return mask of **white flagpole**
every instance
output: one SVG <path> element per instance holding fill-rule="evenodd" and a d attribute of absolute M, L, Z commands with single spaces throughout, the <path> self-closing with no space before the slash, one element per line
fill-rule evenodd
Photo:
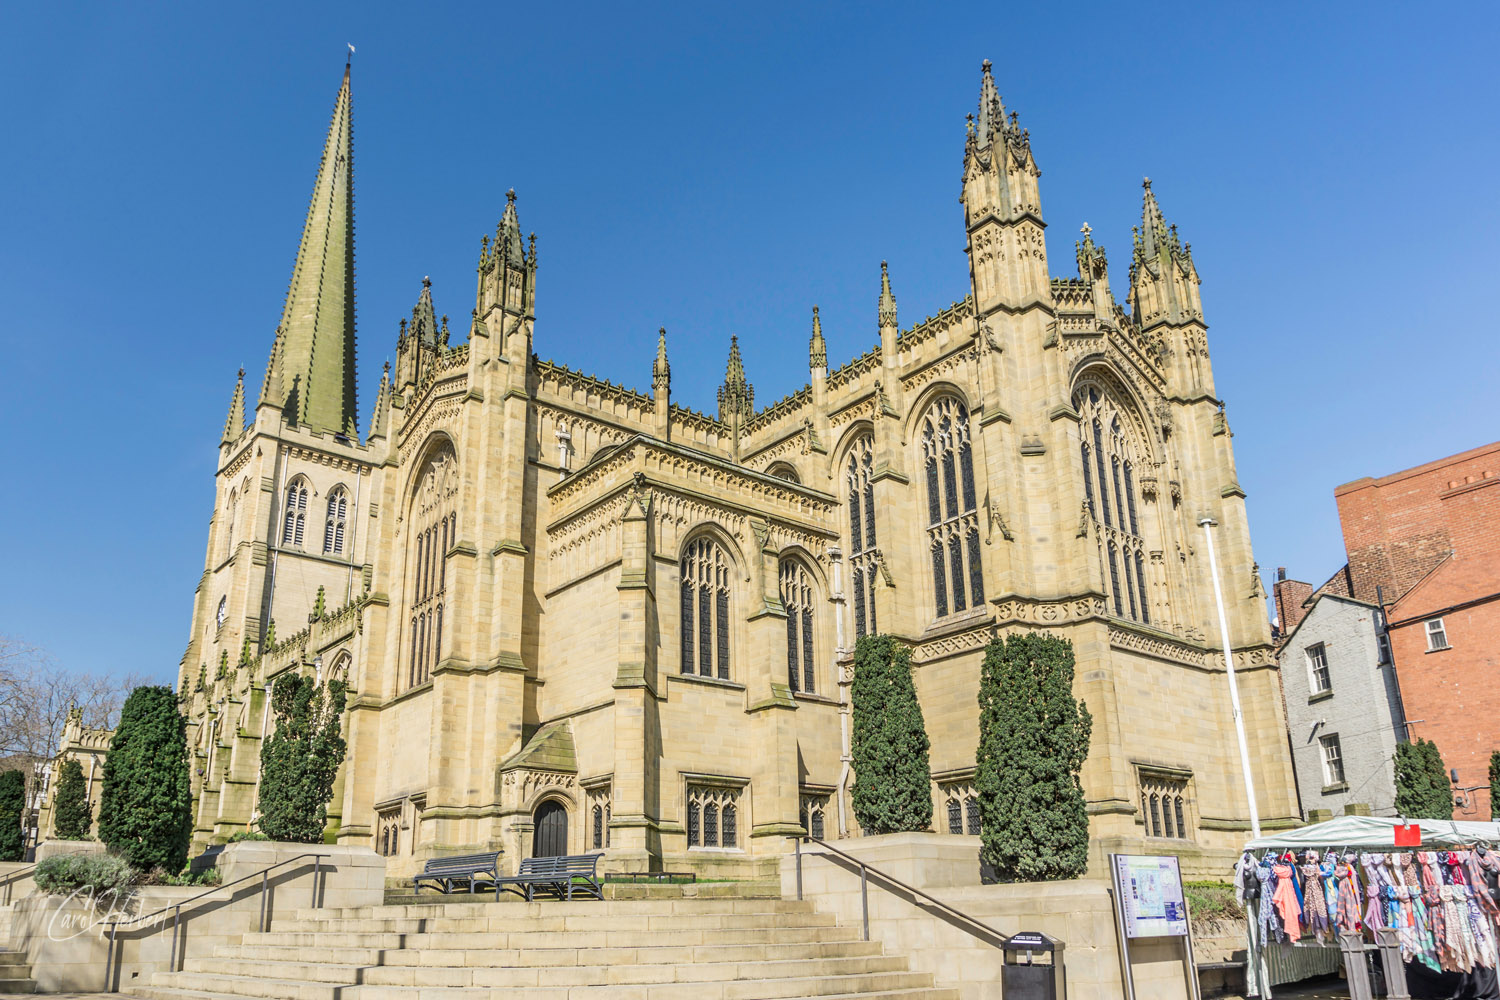
<path fill-rule="evenodd" d="M 1205 533 L 1224 654 L 1226 670 L 1250 816 L 1252 839 L 1259 839 L 1261 835 L 1255 791 L 1234 666 L 1232 660 L 1232 651 L 1211 529 L 1216 523 L 1211 517 L 1204 517 L 1199 521 Z"/>

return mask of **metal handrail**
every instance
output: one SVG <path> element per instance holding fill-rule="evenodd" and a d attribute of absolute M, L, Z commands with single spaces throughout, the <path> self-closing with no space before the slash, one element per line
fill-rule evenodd
<path fill-rule="evenodd" d="M 846 852 L 840 850 L 820 838 L 809 836 L 794 837 L 796 849 L 797 899 L 803 900 L 801 843 L 806 841 L 818 844 L 824 849 L 859 866 L 861 881 L 861 896 L 864 940 L 869 941 L 868 875 L 873 875 L 887 883 L 920 898 L 950 916 L 960 920 L 971 926 L 965 929 L 974 936 L 992 938 L 986 942 L 996 947 L 1002 947 L 1009 937 L 985 923 L 922 890 L 910 885 Z M 881 886 L 890 892 L 889 886 Z M 982 934 L 975 932 L 974 928 L 978 929 Z"/>
<path fill-rule="evenodd" d="M 14 883 L 29 875 L 32 875 L 38 866 L 34 864 L 29 867 L 12 872 L 0 877 L 0 884 L 3 884 L 4 892 L 4 901 L 2 905 L 10 905 L 12 901 L 12 893 Z"/>
<path fill-rule="evenodd" d="M 274 870 L 307 858 L 314 860 L 312 893 L 314 908 L 321 908 L 318 886 L 321 873 L 321 860 L 332 856 L 313 852 L 304 852 L 237 879 L 232 882 L 209 888 L 203 892 L 182 901 L 164 906 L 149 914 L 127 919 L 126 923 L 143 924 L 169 911 L 173 911 L 173 935 L 167 971 L 178 972 L 178 946 L 182 908 L 213 894 L 242 884 L 258 877 L 261 881 L 259 931 L 266 932 L 268 920 L 268 875 Z M 112 977 L 117 928 L 122 921 L 116 917 L 109 921 L 109 938 L 105 971 L 105 992 L 112 992 Z"/>

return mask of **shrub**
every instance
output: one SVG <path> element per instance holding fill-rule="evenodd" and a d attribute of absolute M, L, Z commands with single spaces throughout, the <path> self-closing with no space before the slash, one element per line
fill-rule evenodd
<path fill-rule="evenodd" d="M 26 801 L 25 776 L 21 770 L 8 770 L 0 774 L 0 861 L 22 861 L 25 852 L 23 823 Z"/>
<path fill-rule="evenodd" d="M 163 869 L 157 868 L 141 876 L 137 884 L 169 886 L 215 886 L 221 884 L 222 876 L 218 868 L 206 868 L 195 873 L 187 868 L 174 876 Z"/>
<path fill-rule="evenodd" d="M 1431 740 L 1420 739 L 1413 743 L 1398 744 L 1394 764 L 1396 791 L 1395 806 L 1399 816 L 1406 818 L 1452 819 L 1453 798 L 1449 777 L 1439 750 Z"/>
<path fill-rule="evenodd" d="M 322 843 L 334 781 L 346 754 L 346 743 L 341 733 L 341 717 L 345 704 L 346 686 L 338 680 L 320 686 L 312 679 L 288 671 L 276 679 L 271 694 L 276 727 L 262 747 L 262 776 L 259 802 L 261 811 L 260 830 L 272 840 L 302 843 Z"/>
<path fill-rule="evenodd" d="M 1053 635 L 1025 633 L 990 640 L 981 669 L 979 734 L 975 781 L 981 812 L 981 861 L 993 866 L 997 878 L 1004 881 L 1035 881 L 1079 877 L 1087 869 L 1088 819 L 1079 773 L 1088 753 L 1092 719 L 1086 707 L 1073 696 L 1074 656 L 1071 642 Z"/>
<path fill-rule="evenodd" d="M 87 838 L 92 822 L 91 809 L 80 761 L 69 757 L 62 762 L 54 800 L 54 832 L 57 839 L 80 840 Z"/>
<path fill-rule="evenodd" d="M 867 834 L 928 830 L 932 817 L 928 738 L 912 678 L 909 651 L 888 636 L 865 636 L 858 641 L 855 653 L 855 671 L 852 686 L 852 716 L 851 755 L 856 781 L 852 794 L 853 809 L 861 830 Z"/>
<path fill-rule="evenodd" d="M 1214 922 L 1244 919 L 1244 910 L 1236 897 L 1233 884 L 1217 881 L 1184 881 L 1183 886 L 1189 917 L 1195 932 L 1206 932 Z"/>
<path fill-rule="evenodd" d="M 1500 750 L 1496 750 L 1492 754 L 1489 765 L 1490 804 L 1491 820 L 1495 822 L 1500 822 Z"/>
<path fill-rule="evenodd" d="M 269 841 L 271 838 L 260 832 L 251 830 L 243 830 L 236 832 L 229 837 L 227 843 L 235 843 L 247 841 Z"/>
<path fill-rule="evenodd" d="M 125 703 L 105 761 L 98 824 L 99 839 L 138 869 L 162 868 L 179 872 L 186 862 L 193 821 L 184 720 L 170 687 L 145 686 L 134 689 Z"/>
<path fill-rule="evenodd" d="M 80 853 L 51 856 L 38 863 L 34 874 L 35 884 L 43 892 L 56 895 L 68 895 L 81 890 L 92 890 L 96 897 L 107 892 L 123 890 L 137 883 L 141 875 L 123 858 L 115 855 L 99 853 L 87 854 Z"/>

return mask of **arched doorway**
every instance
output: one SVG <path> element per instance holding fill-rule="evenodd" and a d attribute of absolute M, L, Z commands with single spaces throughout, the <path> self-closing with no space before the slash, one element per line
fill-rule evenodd
<path fill-rule="evenodd" d="M 550 857 L 567 855 L 568 823 L 567 810 L 561 802 L 554 800 L 549 800 L 539 805 L 534 814 L 534 826 L 533 855 L 537 857 Z"/>

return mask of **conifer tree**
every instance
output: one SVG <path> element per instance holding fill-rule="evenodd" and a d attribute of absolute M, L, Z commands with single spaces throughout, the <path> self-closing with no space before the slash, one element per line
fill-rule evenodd
<path fill-rule="evenodd" d="M 860 639 L 855 650 L 855 669 L 851 695 L 853 721 L 851 739 L 852 765 L 856 780 L 852 795 L 853 812 L 861 829 L 866 835 L 927 830 L 932 818 L 928 736 L 912 679 L 909 650 L 888 636 L 866 636 Z"/>
<path fill-rule="evenodd" d="M 1491 818 L 1492 822 L 1500 822 L 1500 750 L 1496 750 L 1492 754 L 1489 765 L 1490 802 Z"/>
<path fill-rule="evenodd" d="M 273 840 L 301 843 L 322 843 L 327 822 L 327 808 L 337 774 L 348 748 L 341 731 L 341 717 L 346 703 L 346 686 L 338 680 L 319 686 L 314 679 L 287 672 L 276 679 L 271 692 L 275 731 L 263 745 L 259 829 Z"/>
<path fill-rule="evenodd" d="M 92 823 L 91 806 L 88 800 L 86 786 L 80 762 L 73 758 L 67 758 L 62 762 L 55 793 L 53 826 L 56 837 L 63 840 L 80 840 L 86 838 Z"/>
<path fill-rule="evenodd" d="M 180 872 L 186 862 L 193 824 L 193 806 L 188 767 L 185 717 L 179 712 L 174 692 L 166 686 L 144 686 L 134 689 L 124 703 L 103 769 L 98 824 L 99 839 L 133 866 L 143 870 L 160 868 L 172 875 Z"/>
<path fill-rule="evenodd" d="M 13 862 L 23 860 L 25 850 L 23 822 L 26 802 L 25 774 L 20 770 L 8 770 L 0 774 L 0 861 Z"/>
<path fill-rule="evenodd" d="M 1035 881 L 1078 877 L 1087 870 L 1088 818 L 1079 773 L 1088 753 L 1092 721 L 1088 708 L 1073 696 L 1074 656 L 1070 641 L 1048 634 L 1021 633 L 991 640 L 986 649 L 980 680 L 980 739 L 976 759 L 976 786 L 981 812 L 981 860 L 993 866 L 998 878 L 1008 881 Z"/>
<path fill-rule="evenodd" d="M 1419 739 L 1415 742 L 1398 744 L 1395 758 L 1396 810 L 1399 816 L 1411 819 L 1452 819 L 1453 801 L 1449 777 L 1439 750 L 1431 740 Z"/>

